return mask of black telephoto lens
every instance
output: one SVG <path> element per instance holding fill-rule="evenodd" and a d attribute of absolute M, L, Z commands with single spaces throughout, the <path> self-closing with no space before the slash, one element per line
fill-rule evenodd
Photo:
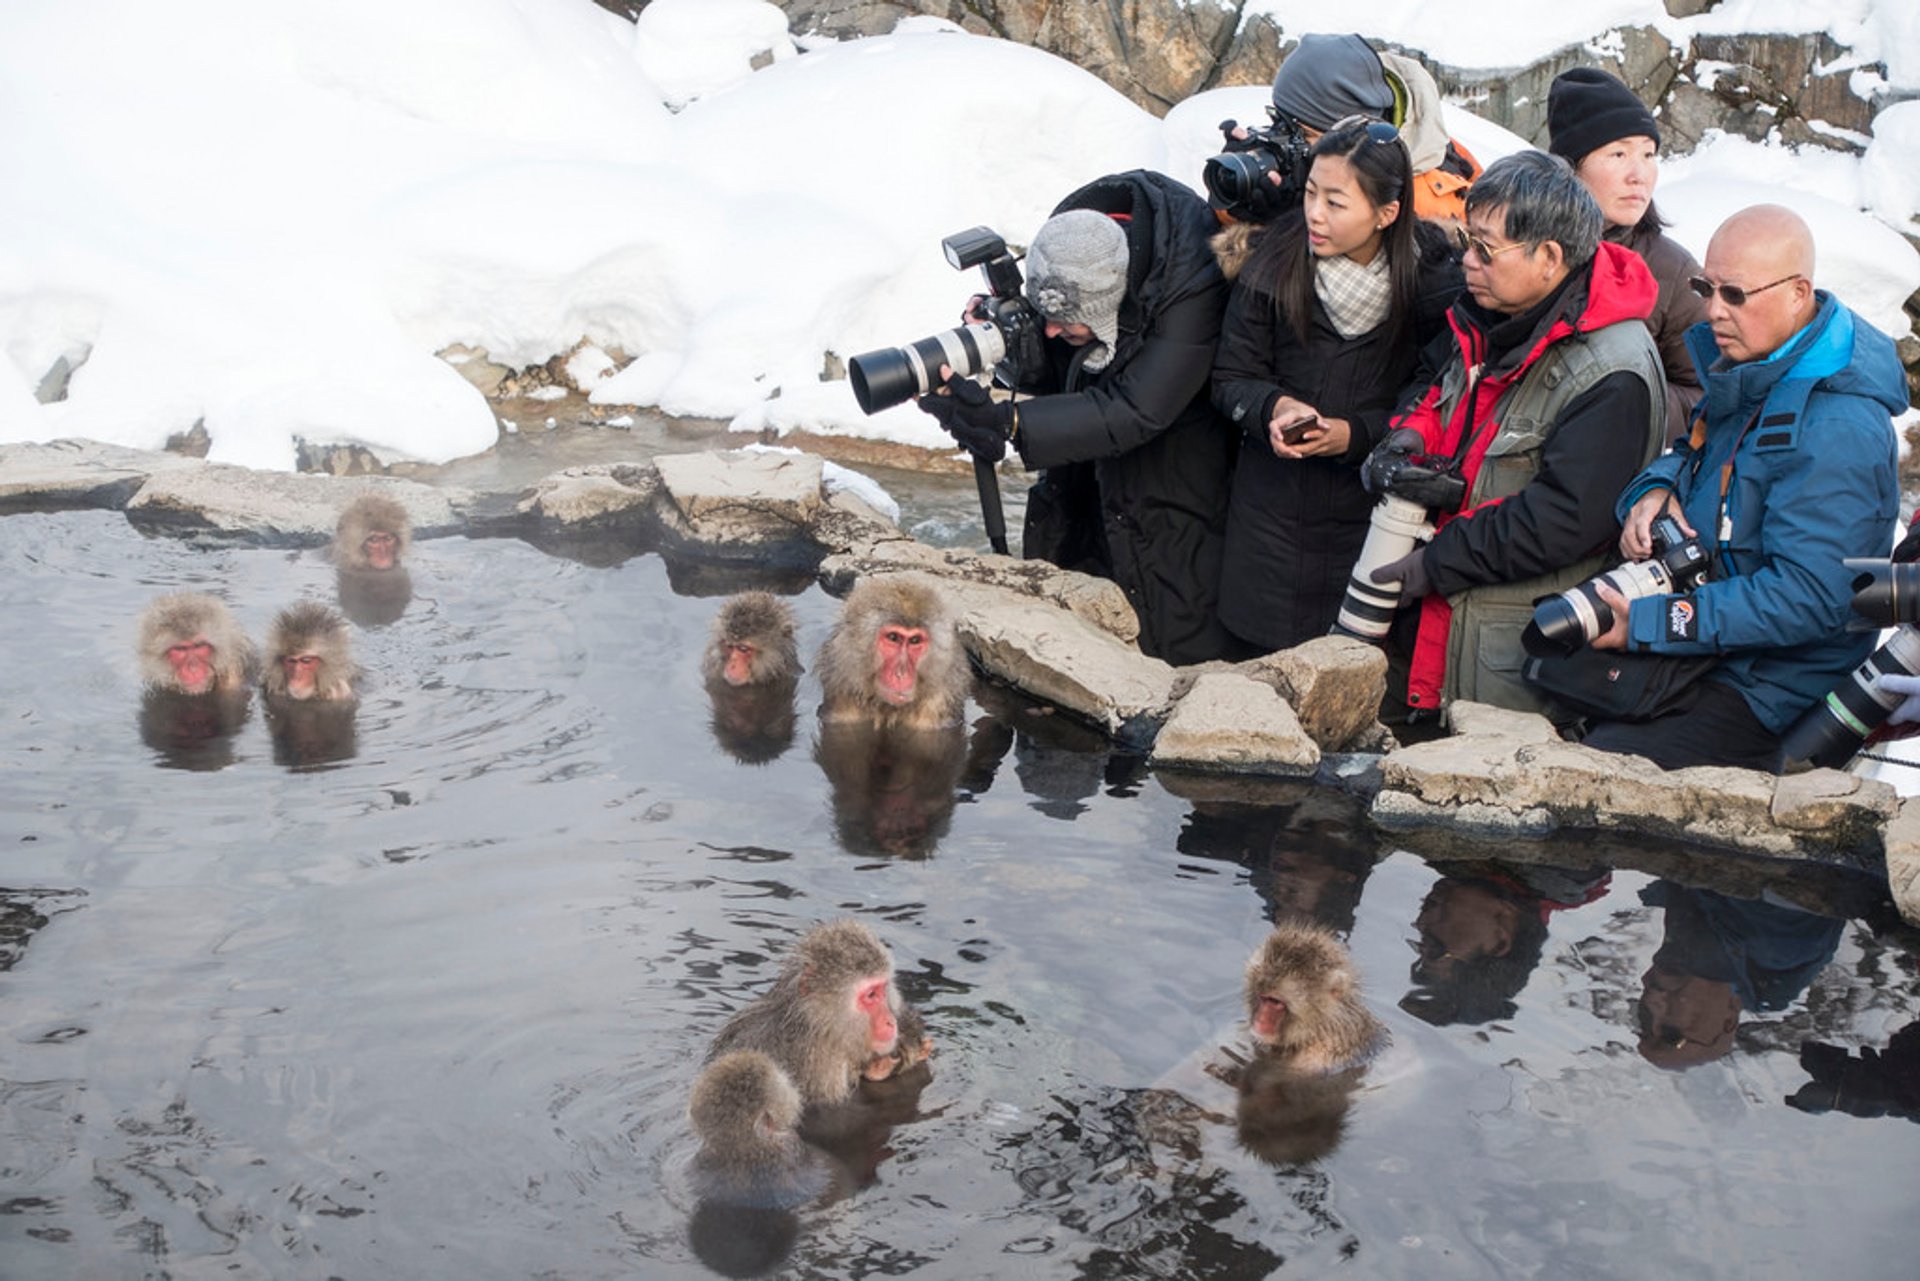
<path fill-rule="evenodd" d="M 1850 558 L 1843 561 L 1845 567 L 1856 572 L 1851 584 L 1853 592 L 1852 609 L 1862 620 L 1853 625 L 1856 630 L 1920 622 L 1920 562 L 1904 563 L 1881 559 Z"/>

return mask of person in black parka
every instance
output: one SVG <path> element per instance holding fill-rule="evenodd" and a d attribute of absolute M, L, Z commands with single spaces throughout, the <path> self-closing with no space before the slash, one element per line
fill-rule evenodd
<path fill-rule="evenodd" d="M 1446 332 L 1445 313 L 1464 285 L 1456 254 L 1441 229 L 1416 217 L 1407 197 L 1413 179 L 1406 150 L 1390 125 L 1356 119 L 1336 124 L 1314 147 L 1303 206 L 1262 231 L 1238 267 L 1213 372 L 1214 404 L 1244 435 L 1232 486 L 1222 576 L 1221 619 L 1233 635 L 1264 653 L 1327 634 L 1339 611 L 1376 499 L 1361 486 L 1360 466 L 1387 432 L 1392 411 L 1427 385 L 1420 350 Z M 1234 238 L 1221 237 L 1222 255 L 1233 252 Z"/>
<path fill-rule="evenodd" d="M 1242 655 L 1216 617 L 1227 495 L 1237 437 L 1213 412 L 1208 386 L 1228 287 L 1207 242 L 1219 225 L 1203 200 L 1188 187 L 1160 173 L 1132 171 L 1095 180 L 1066 197 L 1036 235 L 1027 255 L 1027 297 L 1045 321 L 1045 367 L 1020 371 L 1020 397 L 994 402 L 977 383 L 952 378 L 918 403 L 979 458 L 997 462 L 1011 443 L 1029 468 L 1046 469 L 1029 497 L 1023 554 L 1110 578 L 1122 587 L 1140 619 L 1140 649 L 1176 665 Z"/>

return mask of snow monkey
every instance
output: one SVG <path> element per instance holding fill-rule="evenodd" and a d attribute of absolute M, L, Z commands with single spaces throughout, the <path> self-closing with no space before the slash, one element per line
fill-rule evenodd
<path fill-rule="evenodd" d="M 797 942 L 770 991 L 732 1017 L 715 1038 L 708 1056 L 710 1063 L 735 1050 L 759 1050 L 791 1077 L 806 1106 L 845 1102 L 860 1079 L 872 1073 L 890 1076 L 892 1069 L 875 1062 L 895 1054 L 905 1007 L 893 985 L 893 959 L 888 950 L 865 924 L 849 919 L 814 926 Z"/>
<path fill-rule="evenodd" d="M 800 671 L 793 615 L 787 604 L 766 591 L 752 591 L 733 596 L 724 603 L 714 622 L 711 644 L 703 657 L 703 674 L 709 683 L 721 682 L 729 686 L 761 685 L 793 680 Z"/>
<path fill-rule="evenodd" d="M 897 576 L 874 576 L 861 581 L 847 597 L 835 627 L 820 651 L 817 666 L 824 693 L 821 717 L 829 721 L 866 721 L 883 728 L 927 729 L 957 723 L 962 714 L 971 678 L 952 619 L 936 589 L 924 583 Z"/>
<path fill-rule="evenodd" d="M 268 641 L 268 664 L 263 684 L 268 698 L 298 701 L 342 701 L 354 698 L 353 681 L 358 672 L 350 655 L 349 627 L 343 615 L 320 602 L 304 601 L 282 610 L 274 619 Z"/>
<path fill-rule="evenodd" d="M 799 1090 L 778 1064 L 759 1050 L 736 1050 L 713 1059 L 696 1078 L 689 1102 L 689 1118 L 701 1146 L 693 1167 L 700 1196 L 730 1203 L 790 1208 L 816 1198 L 832 1180 L 827 1159 L 804 1142 L 797 1131 L 804 1106 Z"/>
<path fill-rule="evenodd" d="M 341 513 L 334 538 L 333 555 L 337 565 L 348 570 L 384 572 L 401 567 L 409 548 L 411 535 L 410 520 L 405 507 L 392 498 L 373 491 L 357 496 Z"/>
<path fill-rule="evenodd" d="M 150 689 L 190 695 L 237 691 L 250 685 L 256 662 L 255 650 L 222 602 L 208 594 L 181 592 L 161 596 L 149 604 L 140 621 L 138 645 L 143 678 Z"/>
<path fill-rule="evenodd" d="M 1252 1037 L 1287 1067 L 1301 1072 L 1337 1072 L 1369 1062 L 1385 1045 L 1389 1035 L 1360 999 L 1358 979 L 1346 946 L 1330 931 L 1318 925 L 1291 922 L 1278 925 L 1247 962 L 1246 997 Z"/>

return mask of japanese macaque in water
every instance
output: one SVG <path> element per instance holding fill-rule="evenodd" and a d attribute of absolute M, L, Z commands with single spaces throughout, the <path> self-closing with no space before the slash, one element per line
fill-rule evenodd
<path fill-rule="evenodd" d="M 1245 992 L 1251 1035 L 1280 1064 L 1293 1071 L 1329 1073 L 1364 1065 L 1385 1047 L 1389 1034 L 1361 1001 L 1358 978 L 1345 945 L 1330 931 L 1318 926 L 1292 922 L 1278 925 L 1247 963 Z"/>
<path fill-rule="evenodd" d="M 403 615 L 412 597 L 411 576 L 404 562 L 410 548 L 411 530 L 407 510 L 396 500 L 378 493 L 365 493 L 353 500 L 340 515 L 331 552 L 337 568 L 337 585 L 340 607 L 349 619 L 363 627 L 391 624 Z"/>
<path fill-rule="evenodd" d="M 725 603 L 715 621 L 711 642 L 703 654 L 702 667 L 712 707 L 710 726 L 717 743 L 742 764 L 762 764 L 783 754 L 792 743 L 796 725 L 795 694 L 800 670 L 790 607 L 770 593 L 757 591 L 734 596 Z"/>
<path fill-rule="evenodd" d="M 272 700 L 335 702 L 354 700 L 353 682 L 358 672 L 351 657 L 348 622 L 338 611 L 318 602 L 304 601 L 282 610 L 273 621 L 268 641 L 268 663 L 264 681 L 265 694 Z"/>
<path fill-rule="evenodd" d="M 338 521 L 333 546 L 333 558 L 339 567 L 359 571 L 386 572 L 401 568 L 409 548 L 411 535 L 410 519 L 404 506 L 393 498 L 370 491 L 357 497 L 342 511 Z"/>
<path fill-rule="evenodd" d="M 846 599 L 839 618 L 816 663 L 824 694 L 821 716 L 824 720 L 866 722 L 885 728 L 925 729 L 954 724 L 961 718 L 970 682 L 970 673 L 951 618 L 937 592 L 928 585 L 896 576 L 875 576 L 862 581 Z"/>
<path fill-rule="evenodd" d="M 851 919 L 816 926 L 798 941 L 770 991 L 734 1015 L 716 1037 L 709 1052 L 709 1062 L 736 1050 L 758 1050 L 774 1061 L 795 1084 L 806 1106 L 844 1102 L 878 1059 L 895 1053 L 899 1040 L 899 1020 L 905 1008 L 894 987 L 892 955 L 867 926 Z"/>
<path fill-rule="evenodd" d="M 895 1046 L 890 1052 L 875 1055 L 861 1072 L 864 1080 L 871 1082 L 888 1080 L 902 1075 L 927 1062 L 931 1053 L 931 1041 L 926 1031 L 923 1019 L 917 1010 L 903 1006 L 897 1020 L 897 1037 Z"/>
<path fill-rule="evenodd" d="M 802 669 L 798 657 L 793 614 L 785 603 L 766 591 L 753 591 L 730 597 L 723 605 L 714 622 L 711 642 L 703 658 L 703 673 L 707 680 L 735 687 L 794 681 Z"/>
<path fill-rule="evenodd" d="M 138 643 L 142 675 L 149 689 L 196 696 L 245 689 L 251 682 L 257 659 L 252 644 L 240 630 L 224 604 L 208 594 L 183 592 L 162 596 L 151 602 L 141 618 Z"/>
<path fill-rule="evenodd" d="M 810 1201 L 826 1190 L 832 1180 L 828 1162 L 801 1139 L 798 1130 L 804 1103 L 792 1080 L 769 1056 L 756 1050 L 736 1050 L 712 1059 L 695 1080 L 688 1113 L 701 1146 L 693 1167 L 699 1195 L 733 1204 L 786 1208 Z"/>

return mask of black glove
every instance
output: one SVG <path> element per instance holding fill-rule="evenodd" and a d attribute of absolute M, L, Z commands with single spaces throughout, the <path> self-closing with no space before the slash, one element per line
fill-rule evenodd
<path fill-rule="evenodd" d="M 1424 450 L 1424 439 L 1418 431 L 1410 428 L 1396 428 L 1388 433 L 1370 453 L 1361 469 L 1361 478 L 1364 488 L 1376 497 L 1385 493 L 1395 474 L 1409 459 Z"/>
<path fill-rule="evenodd" d="M 994 402 L 986 389 L 974 380 L 955 375 L 942 385 L 942 390 L 921 396 L 916 402 L 919 408 L 935 418 L 943 429 L 979 460 L 996 464 L 1005 456 L 1007 444 L 1013 433 L 1014 411 L 1012 402 Z"/>
<path fill-rule="evenodd" d="M 1375 569 L 1371 575 L 1371 582 L 1378 584 L 1402 581 L 1401 602 L 1410 602 L 1430 593 L 1432 589 L 1424 563 L 1424 545 L 1406 556 Z"/>
<path fill-rule="evenodd" d="M 1920 559 L 1920 513 L 1916 513 L 1915 521 L 1905 536 L 1894 548 L 1891 558 L 1894 562 L 1909 563 Z"/>

